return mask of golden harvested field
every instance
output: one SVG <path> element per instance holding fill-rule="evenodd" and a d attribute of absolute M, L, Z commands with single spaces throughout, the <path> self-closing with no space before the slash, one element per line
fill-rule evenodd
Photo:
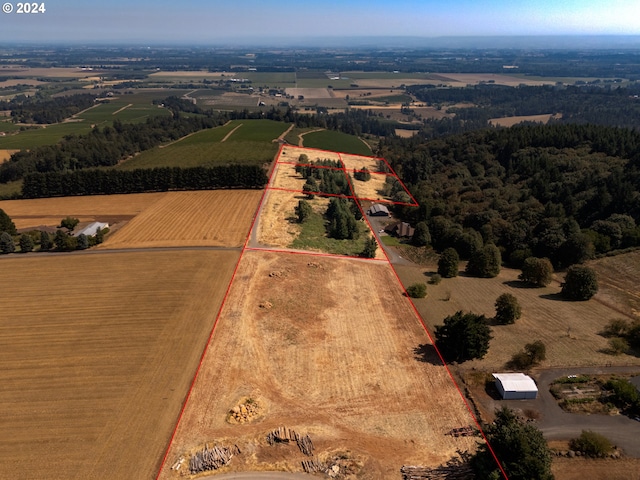
<path fill-rule="evenodd" d="M 210 191 L 180 192 L 168 192 L 158 201 L 151 205 L 108 239 L 100 248 L 140 248 L 186 246 L 212 246 L 239 247 L 243 245 L 262 194 L 262 190 L 214 190 Z"/>
<path fill-rule="evenodd" d="M 85 70 L 75 67 L 51 67 L 35 68 L 20 66 L 0 67 L 0 75 L 18 75 L 22 77 L 51 78 L 81 78 L 98 75 L 100 70 Z"/>
<path fill-rule="evenodd" d="M 383 174 L 371 174 L 371 177 L 369 181 L 360 181 L 352 178 L 352 183 L 355 194 L 359 199 L 376 200 L 384 199 L 389 200 L 391 199 L 383 195 L 387 175 Z"/>
<path fill-rule="evenodd" d="M 160 477 L 164 479 L 181 478 L 183 473 L 170 468 L 176 461 L 204 444 L 238 445 L 243 453 L 233 458 L 226 470 L 238 471 L 271 469 L 301 471 L 300 461 L 306 458 L 293 446 L 268 446 L 265 436 L 281 425 L 310 436 L 315 448 L 314 456 L 322 460 L 342 454 L 352 461 L 359 478 L 399 478 L 402 464 L 438 465 L 454 455 L 457 449 L 473 449 L 477 443 L 474 437 L 456 438 L 446 434 L 454 428 L 469 425 L 474 421 L 445 369 L 429 349 L 429 340 L 387 263 L 250 250 L 244 254 L 212 340 Z M 228 411 L 248 397 L 256 401 L 261 411 L 259 418 L 250 423 L 234 424 L 227 422 Z M 429 352 L 425 357 L 417 352 L 422 346 Z"/>
<path fill-rule="evenodd" d="M 499 118 L 490 119 L 489 121 L 492 125 L 496 125 L 506 127 L 510 127 L 519 123 L 527 121 L 530 122 L 536 122 L 545 124 L 548 123 L 551 118 L 561 118 L 561 114 L 557 115 L 553 114 L 543 114 L 539 115 L 519 116 Z"/>
<path fill-rule="evenodd" d="M 0 288 L 3 293 L 3 311 L 12 313 L 0 319 L 0 385 L 0 405 L 2 409 L 2 434 L 0 438 L 0 478 L 46 479 L 149 479 L 155 476 L 239 255 L 235 252 L 177 251 L 172 253 L 155 252 L 9 256 L 1 260 Z"/>
<path fill-rule="evenodd" d="M 640 319 L 640 250 L 630 253 L 604 258 L 590 262 L 590 266 L 594 268 L 598 274 L 599 290 L 597 297 L 601 302 L 619 311 L 619 317 L 626 317 L 630 319 Z"/>
<path fill-rule="evenodd" d="M 619 312 L 604 304 L 602 293 L 598 293 L 594 298 L 586 302 L 566 302 L 559 296 L 560 286 L 556 281 L 546 288 L 523 288 L 517 277 L 521 271 L 503 268 L 499 276 L 493 279 L 483 279 L 461 276 L 451 279 L 443 279 L 439 285 L 429 285 L 427 298 L 413 300 L 431 330 L 435 325 L 442 324 L 443 319 L 459 310 L 470 311 L 491 317 L 495 315 L 495 300 L 501 294 L 507 292 L 516 296 L 522 308 L 523 315 L 514 325 L 492 326 L 493 338 L 489 351 L 485 359 L 465 362 L 463 367 L 493 370 L 503 368 L 506 362 L 527 343 L 540 339 L 546 344 L 547 360 L 542 363 L 543 367 L 635 364 L 640 366 L 640 358 L 628 355 L 611 356 L 601 352 L 608 347 L 607 339 L 598 334 L 610 320 L 621 316 Z M 409 266 L 396 266 L 397 270 L 405 286 L 418 281 L 426 282 L 425 271 L 434 272 L 435 268 L 428 269 Z M 450 296 L 449 302 L 442 300 Z"/>
<path fill-rule="evenodd" d="M 378 171 L 379 161 L 377 158 L 358 155 L 349 154 L 341 153 L 340 158 L 348 172 L 354 169 L 361 170 L 364 166 L 372 172 Z"/>
<path fill-rule="evenodd" d="M 60 220 L 68 216 L 76 217 L 81 221 L 105 221 L 111 224 L 132 218 L 168 194 L 166 193 L 145 193 L 141 194 L 65 197 L 23 200 L 12 200 L 0 201 L 0 206 L 12 219 L 18 229 L 42 226 L 56 226 L 60 224 Z"/>
<path fill-rule="evenodd" d="M 582 480 L 586 479 L 595 480 L 640 480 L 640 459 L 631 458 L 613 459 L 564 458 L 553 458 L 552 471 L 556 479 L 569 480 Z"/>
<path fill-rule="evenodd" d="M 2 163 L 9 160 L 12 154 L 18 151 L 19 150 L 17 150 L 0 149 L 0 163 Z"/>
<path fill-rule="evenodd" d="M 257 228 L 257 238 L 260 244 L 267 246 L 285 248 L 289 246 L 299 234 L 300 228 L 298 224 L 288 219 L 294 219 L 295 213 L 295 209 L 300 199 L 306 198 L 306 195 L 297 194 L 289 192 L 274 190 L 269 190 L 266 194 L 262 207 L 260 218 L 254 227 Z M 326 210 L 327 199 L 323 199 L 316 196 L 311 202 L 316 205 L 319 202 L 323 202 Z"/>

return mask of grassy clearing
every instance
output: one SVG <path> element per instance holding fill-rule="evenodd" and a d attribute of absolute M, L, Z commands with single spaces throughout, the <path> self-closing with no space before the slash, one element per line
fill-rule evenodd
<path fill-rule="evenodd" d="M 327 223 L 324 217 L 320 214 L 314 212 L 307 221 L 300 225 L 301 229 L 300 234 L 293 242 L 290 247 L 296 249 L 300 249 L 312 251 L 319 251 L 333 254 L 358 256 L 363 250 L 365 241 L 368 237 L 369 229 L 364 223 L 359 223 L 360 231 L 359 238 L 354 240 L 339 240 L 327 237 L 326 228 Z"/>
<path fill-rule="evenodd" d="M 4 184 L 0 184 L 0 198 L 9 198 L 16 195 L 21 193 L 22 189 L 23 180 L 18 180 L 18 181 L 6 183 Z"/>
<path fill-rule="evenodd" d="M 461 275 L 455 278 L 445 279 L 438 285 L 430 286 L 428 298 L 413 301 L 431 329 L 442 323 L 443 319 L 459 310 L 483 314 L 490 318 L 495 317 L 495 301 L 502 293 L 511 293 L 517 298 L 522 308 L 522 317 L 512 325 L 495 325 L 491 327 L 493 336 L 487 356 L 482 360 L 476 360 L 464 363 L 464 368 L 495 371 L 504 368 L 506 363 L 530 341 L 541 340 L 547 347 L 547 359 L 542 363 L 542 367 L 554 367 L 640 364 L 640 357 L 624 354 L 615 356 L 607 355 L 608 341 L 600 334 L 609 321 L 621 316 L 606 296 L 606 292 L 600 292 L 588 302 L 567 302 L 559 295 L 560 286 L 557 281 L 545 288 L 527 288 L 517 279 L 521 271 L 503 268 L 498 277 L 491 279 L 481 279 Z M 395 266 L 404 285 L 426 280 L 436 269 L 435 263 L 429 267 Z"/>
<path fill-rule="evenodd" d="M 307 147 L 368 156 L 372 155 L 371 151 L 358 137 L 341 132 L 329 130 L 310 133 L 304 136 L 304 146 Z"/>
<path fill-rule="evenodd" d="M 8 133 L 18 131 L 21 127 L 17 125 L 12 122 L 8 121 L 3 121 L 1 122 L 0 123 L 0 132 L 3 132 Z"/>
<path fill-rule="evenodd" d="M 382 235 L 384 236 L 380 236 L 381 241 L 387 246 L 397 246 L 401 245 L 401 244 L 398 238 L 388 235 Z"/>

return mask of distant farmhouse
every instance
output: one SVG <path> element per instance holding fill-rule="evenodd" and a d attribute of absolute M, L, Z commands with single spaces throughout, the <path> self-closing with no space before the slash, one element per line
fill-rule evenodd
<path fill-rule="evenodd" d="M 82 234 L 89 236 L 95 236 L 98 231 L 109 227 L 109 223 L 97 222 L 92 222 L 92 223 L 77 231 L 73 231 L 73 236 L 78 236 Z"/>
<path fill-rule="evenodd" d="M 495 384 L 503 399 L 507 400 L 514 399 L 536 399 L 538 391 L 536 384 L 532 378 L 522 373 L 497 373 L 492 375 L 496 380 Z"/>
<path fill-rule="evenodd" d="M 388 217 L 390 214 L 388 209 L 385 205 L 379 204 L 374 204 L 368 209 L 367 214 L 370 216 L 375 216 Z"/>

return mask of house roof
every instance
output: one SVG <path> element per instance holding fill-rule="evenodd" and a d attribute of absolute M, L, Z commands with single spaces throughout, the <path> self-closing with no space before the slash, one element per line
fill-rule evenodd
<path fill-rule="evenodd" d="M 389 210 L 388 209 L 385 205 L 379 204 L 374 204 L 370 207 L 369 212 L 373 213 L 382 212 L 389 214 Z"/>
<path fill-rule="evenodd" d="M 538 391 L 536 384 L 532 378 L 522 373 L 494 373 L 492 376 L 502 384 L 504 391 L 515 391 L 519 392 L 532 391 Z"/>

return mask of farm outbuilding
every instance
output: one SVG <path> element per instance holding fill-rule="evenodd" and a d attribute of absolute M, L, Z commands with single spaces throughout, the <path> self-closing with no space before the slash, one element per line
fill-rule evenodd
<path fill-rule="evenodd" d="M 538 389 L 533 379 L 530 377 L 522 373 L 496 373 L 492 375 L 496 379 L 495 383 L 503 399 L 507 400 L 514 399 L 533 399 L 537 398 Z"/>
<path fill-rule="evenodd" d="M 97 222 L 93 222 L 80 230 L 73 232 L 73 236 L 78 236 L 82 234 L 89 236 L 95 236 L 98 231 L 109 227 L 109 223 Z"/>
<path fill-rule="evenodd" d="M 379 204 L 374 204 L 368 209 L 367 214 L 371 216 L 387 216 L 387 218 L 390 214 L 388 209 L 385 205 Z"/>

